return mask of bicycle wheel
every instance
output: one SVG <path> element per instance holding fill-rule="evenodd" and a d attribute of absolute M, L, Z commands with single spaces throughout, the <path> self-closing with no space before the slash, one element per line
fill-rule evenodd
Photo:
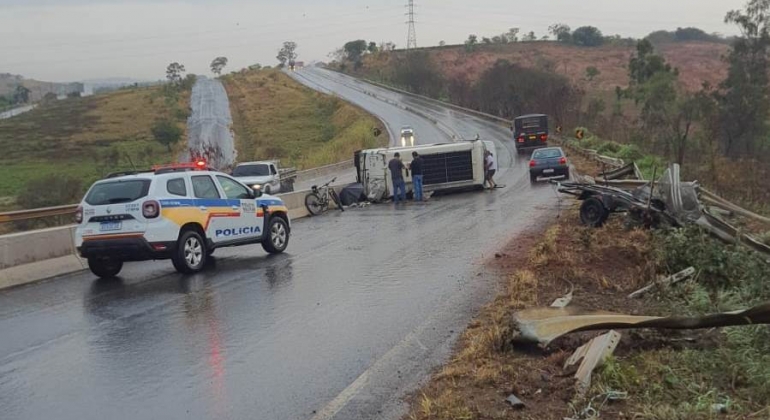
<path fill-rule="evenodd" d="M 311 215 L 318 215 L 322 214 L 324 210 L 321 201 L 320 197 L 315 193 L 308 193 L 305 198 L 305 204 L 307 209 Z"/>
<path fill-rule="evenodd" d="M 340 211 L 344 212 L 344 208 L 340 199 L 338 195 L 334 189 L 330 189 L 330 194 L 332 198 L 332 199 L 337 206 Z"/>

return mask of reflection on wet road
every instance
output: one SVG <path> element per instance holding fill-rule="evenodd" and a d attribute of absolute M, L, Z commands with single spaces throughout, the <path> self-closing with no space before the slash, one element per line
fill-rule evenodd
<path fill-rule="evenodd" d="M 257 246 L 217 250 L 215 261 L 205 272 L 192 276 L 178 275 L 168 262 L 127 264 L 119 281 L 96 281 L 91 274 L 81 273 L 0 292 L 0 417 L 4 419 L 292 419 L 327 418 L 350 419 L 392 418 L 402 409 L 398 399 L 447 355 L 454 340 L 473 313 L 494 292 L 495 282 L 479 265 L 513 233 L 521 231 L 540 218 L 554 213 L 556 198 L 550 187 L 531 188 L 525 165 L 513 159 L 504 142 L 498 142 L 502 183 L 509 185 L 501 190 L 458 194 L 400 208 L 380 205 L 296 221 L 287 254 L 269 257 Z M 507 131 L 470 117 L 452 118 L 447 110 L 424 108 L 458 129 L 502 141 Z M 381 116 L 395 126 L 429 124 L 412 114 L 403 114 L 385 102 L 357 97 L 360 105 Z M 363 94 L 333 81 L 335 76 L 313 70 L 306 75 L 344 98 Z"/>

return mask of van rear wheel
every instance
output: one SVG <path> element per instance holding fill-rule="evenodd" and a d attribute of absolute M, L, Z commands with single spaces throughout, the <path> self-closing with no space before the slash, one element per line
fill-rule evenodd
<path fill-rule="evenodd" d="M 122 261 L 109 258 L 99 258 L 93 257 L 88 259 L 88 265 L 92 273 L 101 278 L 113 278 L 117 276 L 122 269 L 123 263 Z"/>
<path fill-rule="evenodd" d="M 172 262 L 176 270 L 185 274 L 191 274 L 201 271 L 204 267 L 209 254 L 205 242 L 200 234 L 192 229 L 182 232 L 179 238 L 176 249 L 172 258 Z"/>

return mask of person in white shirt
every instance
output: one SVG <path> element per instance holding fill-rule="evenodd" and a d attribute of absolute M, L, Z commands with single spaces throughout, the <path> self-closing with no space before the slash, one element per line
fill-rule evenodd
<path fill-rule="evenodd" d="M 485 173 L 486 175 L 485 179 L 485 183 L 488 183 L 491 190 L 497 187 L 497 184 L 494 182 L 493 177 L 497 169 L 497 165 L 496 160 L 493 155 L 490 151 L 485 151 Z"/>

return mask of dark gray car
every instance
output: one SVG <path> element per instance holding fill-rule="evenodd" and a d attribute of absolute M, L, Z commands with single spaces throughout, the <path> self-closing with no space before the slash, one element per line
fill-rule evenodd
<path fill-rule="evenodd" d="M 530 179 L 532 183 L 536 182 L 538 177 L 543 176 L 548 177 L 563 176 L 569 179 L 569 162 L 563 150 L 559 147 L 540 148 L 533 152 L 529 165 L 530 169 Z"/>

